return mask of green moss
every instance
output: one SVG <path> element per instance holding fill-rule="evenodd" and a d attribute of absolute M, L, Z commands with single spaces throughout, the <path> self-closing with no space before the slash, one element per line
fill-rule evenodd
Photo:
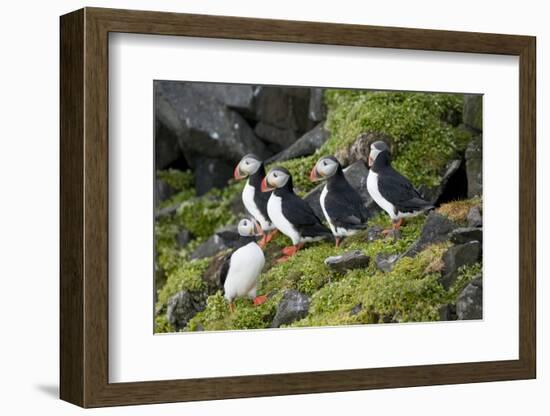
<path fill-rule="evenodd" d="M 168 321 L 165 314 L 160 314 L 155 317 L 155 324 L 154 333 L 164 333 L 175 332 L 175 328 L 172 327 Z"/>
<path fill-rule="evenodd" d="M 446 203 L 442 204 L 437 210 L 437 212 L 462 225 L 467 224 L 467 215 L 471 208 L 476 207 L 482 210 L 482 201 L 480 197 L 475 197 L 470 199 L 453 201 Z"/>
<path fill-rule="evenodd" d="M 167 278 L 166 283 L 158 292 L 157 311 L 161 310 L 165 307 L 168 300 L 172 295 L 182 290 L 196 291 L 204 289 L 206 287 L 206 283 L 202 280 L 202 275 L 210 263 L 210 259 L 189 260 L 183 259 L 169 271 Z"/>
<path fill-rule="evenodd" d="M 481 263 L 477 263 L 472 265 L 463 266 L 459 269 L 459 273 L 457 279 L 449 289 L 447 296 L 447 300 L 451 303 L 456 303 L 456 299 L 462 291 L 471 281 L 482 273 L 482 267 Z"/>
<path fill-rule="evenodd" d="M 393 154 L 394 166 L 417 186 L 421 185 L 434 186 L 438 185 L 440 171 L 458 151 L 464 150 L 470 137 L 468 133 L 443 121 L 446 115 L 451 111 L 462 113 L 463 96 L 458 94 L 419 93 L 401 92 L 375 92 L 340 90 L 326 90 L 325 99 L 328 108 L 327 127 L 331 134 L 330 138 L 318 152 L 322 154 L 334 154 L 337 150 L 354 142 L 361 133 L 372 131 L 388 134 L 395 139 Z"/>
<path fill-rule="evenodd" d="M 170 170 L 157 171 L 157 177 L 165 182 L 177 192 L 167 200 L 160 203 L 160 208 L 168 207 L 194 197 L 196 194 L 194 184 L 193 173 L 190 171 L 181 171 L 174 169 L 168 169 Z"/>

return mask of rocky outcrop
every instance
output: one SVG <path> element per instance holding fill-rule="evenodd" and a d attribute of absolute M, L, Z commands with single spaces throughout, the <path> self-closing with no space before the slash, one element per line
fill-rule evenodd
<path fill-rule="evenodd" d="M 483 285 L 482 276 L 480 275 L 471 281 L 463 290 L 457 298 L 456 309 L 456 315 L 459 320 L 478 320 L 483 318 Z"/>
<path fill-rule="evenodd" d="M 429 245 L 446 241 L 448 241 L 450 233 L 458 227 L 457 224 L 446 217 L 433 211 L 428 214 L 428 215 L 421 232 L 420 238 L 404 253 L 404 256 L 413 257 Z"/>
<path fill-rule="evenodd" d="M 390 272 L 392 269 L 395 263 L 400 257 L 399 255 L 395 254 L 385 254 L 379 253 L 376 255 L 375 262 L 378 269 L 384 272 Z"/>
<path fill-rule="evenodd" d="M 475 196 L 480 196 L 482 193 L 482 138 L 480 134 L 471 140 L 465 152 L 465 157 L 468 192 L 468 197 L 471 198 Z"/>
<path fill-rule="evenodd" d="M 290 129 L 302 133 L 309 130 L 312 126 L 311 122 L 308 118 L 308 114 L 310 97 L 310 89 L 298 87 L 282 87 L 260 86 L 255 90 L 255 105 L 254 118 L 267 124 L 282 129 Z"/>
<path fill-rule="evenodd" d="M 439 280 L 445 289 L 449 289 L 456 280 L 459 274 L 459 269 L 464 266 L 472 265 L 478 262 L 481 258 L 481 243 L 478 241 L 472 241 L 467 243 L 453 246 L 448 249 L 443 256 L 443 262 L 444 264 L 441 277 Z"/>
<path fill-rule="evenodd" d="M 199 259 L 213 256 L 223 250 L 232 249 L 239 247 L 240 241 L 239 243 L 240 238 L 235 225 L 229 225 L 231 226 L 224 227 L 216 231 L 214 235 L 197 247 L 191 255 L 191 259 Z"/>
<path fill-rule="evenodd" d="M 468 94 L 464 96 L 463 115 L 463 123 L 469 128 L 473 129 L 474 131 L 481 132 L 482 130 L 483 110 L 482 112 L 482 101 L 483 97 L 479 94 Z"/>
<path fill-rule="evenodd" d="M 213 188 L 222 188 L 227 185 L 228 180 L 232 178 L 234 166 L 226 161 L 217 158 L 201 157 L 197 157 L 195 160 L 195 187 L 197 196 L 203 195 Z"/>
<path fill-rule="evenodd" d="M 471 207 L 467 215 L 467 220 L 469 228 L 470 227 L 481 227 L 483 223 L 481 210 L 477 207 Z"/>
<path fill-rule="evenodd" d="M 314 128 L 306 133 L 302 136 L 286 149 L 267 160 L 265 163 L 280 162 L 300 157 L 307 156 L 312 154 L 325 143 L 329 136 L 328 131 L 324 128 L 323 124 L 319 124 Z"/>
<path fill-rule="evenodd" d="M 306 316 L 309 310 L 310 300 L 306 295 L 295 290 L 289 290 L 284 293 L 282 298 L 277 307 L 276 313 L 271 325 L 272 328 L 277 328 L 283 325 L 287 325 Z"/>
<path fill-rule="evenodd" d="M 310 93 L 309 109 L 308 113 L 309 119 L 315 122 L 319 122 L 325 120 L 327 111 L 326 106 L 324 102 L 324 89 L 320 88 L 311 88 Z"/>
<path fill-rule="evenodd" d="M 452 231 L 450 234 L 450 241 L 456 244 L 462 244 L 474 241 L 482 242 L 483 233 L 481 228 L 471 227 L 462 227 Z"/>
<path fill-rule="evenodd" d="M 367 132 L 360 135 L 350 144 L 336 152 L 335 156 L 340 162 L 344 166 L 352 164 L 358 161 L 362 161 L 367 164 L 370 151 L 370 146 L 373 142 L 381 140 L 392 146 L 394 142 L 393 138 L 383 133 L 377 132 Z"/>
<path fill-rule="evenodd" d="M 178 331 L 184 328 L 192 317 L 196 315 L 199 312 L 205 310 L 207 296 L 206 292 L 199 292 L 179 291 L 169 299 L 167 303 L 167 309 L 166 316 L 169 323 Z"/>
<path fill-rule="evenodd" d="M 176 235 L 176 241 L 177 245 L 181 248 L 185 247 L 191 240 L 192 236 L 190 232 L 188 230 L 182 229 Z"/>
<path fill-rule="evenodd" d="M 155 188 L 154 192 L 155 208 L 162 202 L 167 200 L 176 193 L 176 190 L 174 189 L 162 179 L 157 178 L 155 181 Z"/>
<path fill-rule="evenodd" d="M 328 257 L 324 261 L 327 266 L 332 269 L 338 272 L 343 273 L 349 270 L 360 268 L 367 268 L 370 262 L 370 257 L 367 256 L 359 250 L 354 250 L 356 251 L 347 252 L 341 255 Z"/>

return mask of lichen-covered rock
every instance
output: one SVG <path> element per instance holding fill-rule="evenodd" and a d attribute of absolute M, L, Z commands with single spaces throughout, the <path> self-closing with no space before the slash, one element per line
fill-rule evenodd
<path fill-rule="evenodd" d="M 471 227 L 482 227 L 483 223 L 481 211 L 479 207 L 473 207 L 468 211 L 467 218 L 468 226 Z"/>
<path fill-rule="evenodd" d="M 325 264 L 330 268 L 336 271 L 341 273 L 345 272 L 349 270 L 360 268 L 367 268 L 370 262 L 370 257 L 365 255 L 364 253 L 359 250 L 355 250 L 353 251 L 344 253 L 340 255 L 336 256 L 332 256 L 325 259 Z"/>
<path fill-rule="evenodd" d="M 456 280 L 459 274 L 459 269 L 464 266 L 472 265 L 478 262 L 481 257 L 481 243 L 478 241 L 472 241 L 467 243 L 453 246 L 448 249 L 443 256 L 443 262 L 444 264 L 441 277 L 440 277 L 439 281 L 445 289 L 449 289 Z"/>
<path fill-rule="evenodd" d="M 344 175 L 352 187 L 358 192 L 367 211 L 371 215 L 372 215 L 380 211 L 380 207 L 375 202 L 370 195 L 367 188 L 366 183 L 369 171 L 367 167 L 363 161 L 358 161 L 344 169 Z M 320 196 L 326 183 L 322 183 L 306 194 L 304 198 L 312 208 L 317 216 L 320 218 L 325 218 L 320 203 Z"/>
<path fill-rule="evenodd" d="M 244 155 L 248 153 L 254 153 L 261 157 L 267 157 L 269 152 L 265 145 L 255 135 L 250 127 L 241 115 L 216 101 L 212 96 L 201 94 L 194 85 L 182 82 L 159 81 L 155 83 L 156 103 L 155 116 L 164 125 L 177 137 L 180 148 L 185 157 L 188 164 L 193 167 L 197 155 L 214 158 L 218 158 L 233 163 L 237 161 Z"/>
<path fill-rule="evenodd" d="M 309 109 L 308 113 L 309 119 L 315 122 L 319 122 L 325 120 L 326 116 L 326 106 L 324 102 L 324 89 L 320 88 L 311 88 L 310 93 Z"/>
<path fill-rule="evenodd" d="M 277 307 L 276 313 L 271 324 L 271 328 L 277 328 L 282 325 L 286 325 L 303 318 L 306 316 L 309 310 L 310 300 L 306 295 L 295 290 L 289 290 L 284 293 L 282 298 Z"/>
<path fill-rule="evenodd" d="M 395 254 L 387 254 L 379 253 L 376 255 L 375 262 L 378 269 L 384 272 L 389 272 L 392 270 L 393 266 L 398 259 L 399 259 L 399 255 Z"/>
<path fill-rule="evenodd" d="M 205 292 L 190 292 L 185 290 L 177 293 L 170 298 L 167 303 L 167 309 L 166 316 L 169 323 L 178 331 L 184 328 L 192 317 L 201 311 L 205 309 L 207 296 Z"/>
<path fill-rule="evenodd" d="M 482 276 L 478 276 L 467 285 L 460 294 L 457 299 L 456 306 L 456 313 L 459 320 L 477 320 L 483 318 L 483 293 Z"/>
<path fill-rule="evenodd" d="M 452 221 L 445 216 L 432 211 L 428 215 L 422 229 L 420 237 L 404 254 L 404 256 L 412 257 L 421 251 L 430 244 L 440 243 L 449 240 L 449 233 L 459 227 L 456 223 Z"/>
<path fill-rule="evenodd" d="M 480 134 L 471 140 L 467 147 L 465 152 L 466 170 L 468 186 L 468 197 L 471 198 L 475 196 L 482 196 L 482 138 Z"/>
<path fill-rule="evenodd" d="M 284 150 L 270 158 L 267 159 L 266 163 L 281 162 L 313 154 L 318 149 L 325 143 L 329 136 L 328 131 L 324 128 L 323 124 L 319 124 L 315 127 L 301 136 L 301 137 Z"/>
<path fill-rule="evenodd" d="M 450 233 L 450 241 L 456 244 L 463 244 L 472 241 L 477 241 L 482 242 L 483 235 L 482 228 L 470 227 L 462 227 L 454 230 Z"/>
<path fill-rule="evenodd" d="M 482 131 L 482 122 L 483 118 L 482 109 L 482 95 L 476 94 L 469 94 L 464 96 L 463 113 L 463 121 L 465 125 L 477 131 Z"/>
<path fill-rule="evenodd" d="M 378 132 L 371 131 L 359 135 L 354 142 L 341 149 L 336 152 L 335 156 L 344 167 L 358 161 L 362 161 L 367 164 L 370 151 L 370 146 L 373 142 L 381 140 L 392 146 L 394 140 L 386 134 Z"/>

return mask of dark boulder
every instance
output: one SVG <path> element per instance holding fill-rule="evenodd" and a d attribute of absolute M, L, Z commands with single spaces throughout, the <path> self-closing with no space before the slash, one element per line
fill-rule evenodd
<path fill-rule="evenodd" d="M 298 136 L 296 131 L 291 129 L 284 129 L 277 127 L 273 126 L 263 122 L 259 122 L 255 127 L 254 131 L 257 136 L 265 142 L 272 144 L 277 149 L 280 151 L 288 147 L 293 144 L 297 140 Z"/>
<path fill-rule="evenodd" d="M 223 84 L 209 83 L 193 83 L 192 86 L 193 90 L 202 95 L 211 97 L 228 107 L 235 109 L 242 114 L 246 116 L 251 116 L 254 110 L 255 96 L 255 89 L 258 88 L 251 85 Z"/>
<path fill-rule="evenodd" d="M 429 187 L 421 185 L 418 190 L 425 200 L 430 201 L 433 205 L 464 198 L 467 196 L 467 182 L 465 169 L 463 161 L 460 159 L 456 159 L 448 162 L 444 169 L 441 172 L 439 185 L 433 187 Z"/>
<path fill-rule="evenodd" d="M 359 250 L 354 250 L 356 251 L 347 252 L 340 255 L 334 256 L 329 257 L 324 260 L 325 264 L 330 268 L 338 272 L 343 273 L 349 270 L 360 268 L 367 268 L 370 262 L 370 257 L 366 255 Z"/>
<path fill-rule="evenodd" d="M 467 215 L 468 226 L 471 227 L 482 227 L 483 224 L 482 215 L 481 211 L 479 207 L 471 207 Z"/>
<path fill-rule="evenodd" d="M 350 184 L 359 194 L 368 213 L 372 215 L 380 210 L 379 206 L 373 200 L 368 191 L 366 183 L 369 171 L 366 165 L 363 161 L 358 161 L 344 169 L 344 175 Z M 306 194 L 304 198 L 309 204 L 319 218 L 325 218 L 320 204 L 320 196 L 325 185 L 326 184 L 322 183 Z"/>
<path fill-rule="evenodd" d="M 197 196 L 203 195 L 213 188 L 222 188 L 226 186 L 229 179 L 231 179 L 233 175 L 234 166 L 231 164 L 219 158 L 197 157 L 195 160 L 195 187 Z"/>
<path fill-rule="evenodd" d="M 303 293 L 293 290 L 289 290 L 284 293 L 282 298 L 277 307 L 276 313 L 271 325 L 272 328 L 277 328 L 283 325 L 287 325 L 306 316 L 309 310 L 310 302 L 309 298 Z"/>
<path fill-rule="evenodd" d="M 368 164 L 368 159 L 370 151 L 370 146 L 373 142 L 381 140 L 387 143 L 391 147 L 394 142 L 393 138 L 383 133 L 370 131 L 370 132 L 362 133 L 350 144 L 341 149 L 334 155 L 344 167 L 350 165 L 358 161 L 362 161 Z"/>
<path fill-rule="evenodd" d="M 320 88 L 311 88 L 310 92 L 309 109 L 308 115 L 310 120 L 315 122 L 319 122 L 325 120 L 327 112 L 326 106 L 324 102 L 324 89 Z"/>
<path fill-rule="evenodd" d="M 183 156 L 179 147 L 178 138 L 176 134 L 163 123 L 158 120 L 158 117 L 155 122 L 154 144 L 155 148 L 155 169 L 160 170 L 165 169 L 179 160 L 183 158 Z"/>
<path fill-rule="evenodd" d="M 311 128 L 311 122 L 308 118 L 309 100 L 309 88 L 293 87 L 282 87 L 260 86 L 255 90 L 255 114 L 254 116 L 257 120 L 282 129 L 291 129 L 300 132 L 305 132 Z"/>
<path fill-rule="evenodd" d="M 235 164 L 244 154 L 254 153 L 261 157 L 266 157 L 270 154 L 262 141 L 258 139 L 243 117 L 236 112 L 221 104 L 212 96 L 204 95 L 190 84 L 182 82 L 173 82 L 163 81 L 155 84 L 156 104 L 155 112 L 156 118 L 168 128 L 178 139 L 179 146 L 189 164 L 193 169 L 196 156 L 199 155 L 212 158 L 219 158 Z"/>
<path fill-rule="evenodd" d="M 328 131 L 324 129 L 323 124 L 319 124 L 314 128 L 306 133 L 302 136 L 286 149 L 270 158 L 265 163 L 280 162 L 300 157 L 307 156 L 312 154 L 325 143 L 329 136 Z"/>
<path fill-rule="evenodd" d="M 170 217 L 176 213 L 180 205 L 180 203 L 179 202 L 157 210 L 155 210 L 155 220 L 158 220 L 164 217 Z"/>
<path fill-rule="evenodd" d="M 440 243 L 448 240 L 450 232 L 458 228 L 457 224 L 446 217 L 431 210 L 427 217 L 418 240 L 411 245 L 404 254 L 404 256 L 413 257 L 421 251 L 427 246 L 431 244 Z"/>
<path fill-rule="evenodd" d="M 176 190 L 174 189 L 167 183 L 163 180 L 158 178 L 155 181 L 155 188 L 154 193 L 155 207 L 158 207 L 160 203 L 167 200 L 176 193 Z"/>
<path fill-rule="evenodd" d="M 395 254 L 386 254 L 378 253 L 375 259 L 375 263 L 378 269 L 384 272 L 389 272 L 392 270 L 395 263 L 400 257 L 399 255 Z"/>
<path fill-rule="evenodd" d="M 482 138 L 480 135 L 473 138 L 468 145 L 465 152 L 466 169 L 468 190 L 468 197 L 470 198 L 482 195 Z"/>
<path fill-rule="evenodd" d="M 184 229 L 179 231 L 176 235 L 176 242 L 178 246 L 182 248 L 186 246 L 190 242 L 191 238 L 191 233 L 187 230 Z"/>
<path fill-rule="evenodd" d="M 197 259 L 210 257 L 224 250 L 238 248 L 240 245 L 240 238 L 237 230 L 235 226 L 227 226 L 218 230 L 207 240 L 196 248 L 194 252 L 190 255 L 192 259 Z"/>
<path fill-rule="evenodd" d="M 456 307 L 456 314 L 459 320 L 478 320 L 483 318 L 483 293 L 482 276 L 480 275 L 471 281 L 463 290 L 457 298 Z"/>
<path fill-rule="evenodd" d="M 482 101 L 483 97 L 479 94 L 468 94 L 464 96 L 463 113 L 463 121 L 466 126 L 478 132 L 482 131 L 483 112 L 482 105 Z"/>
<path fill-rule="evenodd" d="M 456 312 L 456 306 L 452 304 L 444 304 L 446 305 L 442 305 L 439 309 L 439 313 L 440 321 L 448 321 L 455 320 L 457 319 Z"/>
<path fill-rule="evenodd" d="M 166 316 L 169 323 L 178 331 L 186 327 L 187 323 L 199 312 L 203 311 L 206 307 L 206 302 L 207 296 L 206 292 L 191 292 L 183 290 L 170 297 L 167 303 L 167 309 Z"/>
<path fill-rule="evenodd" d="M 477 241 L 472 241 L 467 243 L 453 246 L 446 251 L 442 259 L 444 264 L 440 280 L 439 281 L 445 289 L 449 289 L 456 280 L 458 276 L 460 267 L 476 264 L 481 258 L 481 243 Z"/>
<path fill-rule="evenodd" d="M 459 244 L 463 244 L 472 241 L 477 241 L 482 242 L 482 237 L 483 235 L 482 228 L 468 227 L 462 227 L 454 230 L 450 233 L 450 239 L 452 243 Z"/>

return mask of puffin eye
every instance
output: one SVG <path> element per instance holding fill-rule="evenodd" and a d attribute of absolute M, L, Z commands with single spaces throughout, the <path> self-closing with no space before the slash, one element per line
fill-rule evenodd
<path fill-rule="evenodd" d="M 274 178 L 277 178 L 278 176 L 275 172 L 273 175 Z"/>
<path fill-rule="evenodd" d="M 327 166 L 327 161 L 323 161 L 323 166 Z"/>

